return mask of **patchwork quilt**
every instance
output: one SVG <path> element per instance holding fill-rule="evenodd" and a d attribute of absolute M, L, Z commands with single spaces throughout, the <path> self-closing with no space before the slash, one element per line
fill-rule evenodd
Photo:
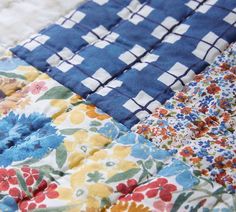
<path fill-rule="evenodd" d="M 124 212 L 128 211 L 133 212 L 217 211 L 228 212 L 236 211 L 236 14 L 236 2 L 231 0 L 89 0 L 43 0 L 36 3 L 32 0 L 2 0 L 0 4 L 0 178 L 0 211 L 94 212 L 99 211 Z"/>

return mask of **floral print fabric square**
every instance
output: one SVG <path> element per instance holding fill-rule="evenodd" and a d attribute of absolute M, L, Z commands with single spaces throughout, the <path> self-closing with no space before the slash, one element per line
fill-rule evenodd
<path fill-rule="evenodd" d="M 138 133 L 153 141 L 157 147 L 171 151 L 184 161 L 190 164 L 204 176 L 208 176 L 217 182 L 227 187 L 231 192 L 235 192 L 236 184 L 236 150 L 235 137 L 236 121 L 235 117 L 236 105 L 235 97 L 236 93 L 236 45 L 234 44 L 222 55 L 216 58 L 215 62 L 203 73 L 196 76 L 194 81 L 184 88 L 182 92 L 179 92 L 161 108 L 157 108 L 155 112 L 148 118 L 134 127 L 133 129 Z"/>

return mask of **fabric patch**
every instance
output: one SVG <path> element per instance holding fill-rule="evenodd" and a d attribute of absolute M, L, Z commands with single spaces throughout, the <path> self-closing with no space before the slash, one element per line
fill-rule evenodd
<path fill-rule="evenodd" d="M 236 52 L 235 54 L 236 45 L 234 44 L 223 54 L 217 57 L 214 63 L 204 72 L 196 76 L 193 81 L 186 86 L 182 92 L 178 92 L 172 99 L 167 101 L 164 107 L 157 108 L 153 114 L 145 120 L 131 128 L 154 142 L 158 148 L 170 150 L 180 158 L 194 167 L 203 175 L 208 176 L 224 186 L 231 192 L 235 192 L 236 184 L 235 167 L 236 157 L 235 146 L 236 130 L 236 122 L 235 115 L 236 103 L 235 99 L 236 93 Z"/>

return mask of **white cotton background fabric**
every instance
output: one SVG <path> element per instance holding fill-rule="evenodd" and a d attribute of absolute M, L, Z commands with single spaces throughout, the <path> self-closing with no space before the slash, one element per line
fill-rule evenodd
<path fill-rule="evenodd" d="M 0 0 L 0 47 L 8 48 L 13 46 L 25 39 L 32 34 L 37 32 L 51 23 L 57 20 L 59 17 L 64 15 L 77 6 L 78 6 L 86 0 Z"/>

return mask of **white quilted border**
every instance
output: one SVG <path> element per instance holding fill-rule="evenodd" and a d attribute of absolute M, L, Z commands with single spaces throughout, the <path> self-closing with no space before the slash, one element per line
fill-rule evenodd
<path fill-rule="evenodd" d="M 6 47 L 12 47 L 32 34 L 36 34 L 35 33 L 49 24 L 57 20 L 61 16 L 65 15 L 69 11 L 85 1 L 86 0 L 0 0 L 0 46 Z"/>

